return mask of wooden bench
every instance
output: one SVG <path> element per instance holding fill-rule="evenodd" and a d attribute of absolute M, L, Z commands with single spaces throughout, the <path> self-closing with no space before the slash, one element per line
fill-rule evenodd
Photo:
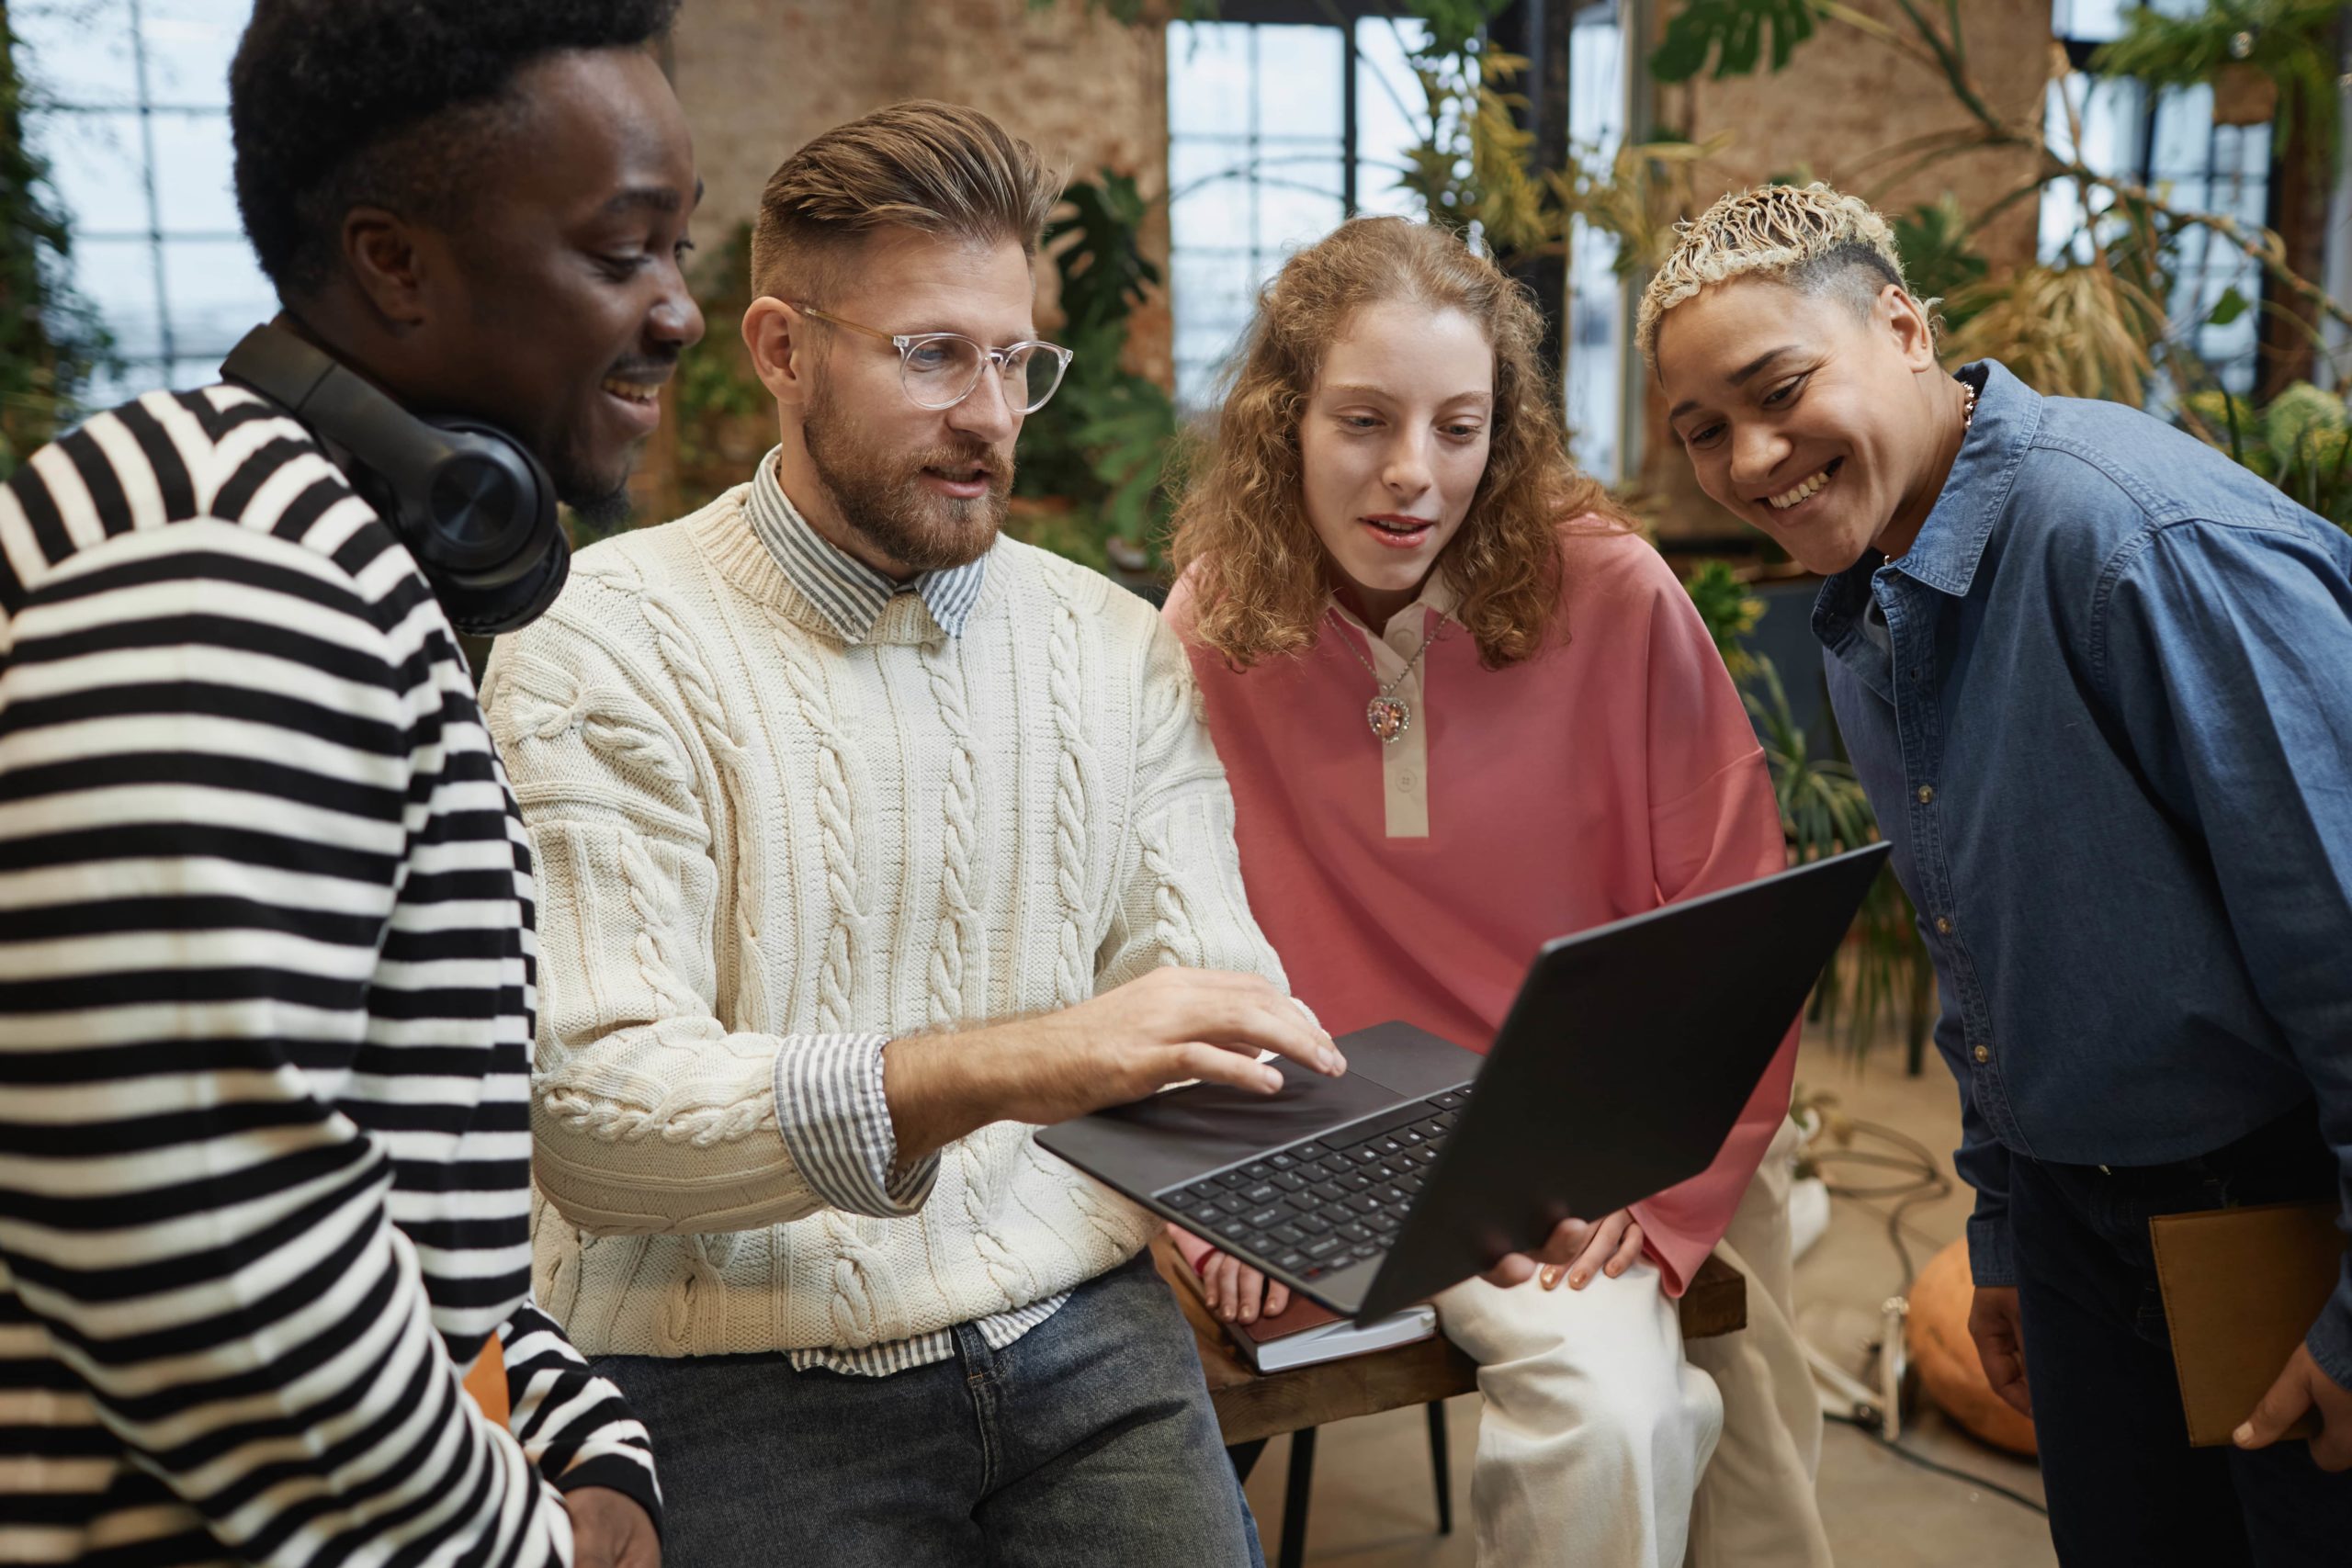
<path fill-rule="evenodd" d="M 1153 1243 L 1154 1259 L 1193 1329 L 1196 1348 L 1226 1443 L 1245 1477 L 1267 1438 L 1293 1433 L 1277 1568 L 1298 1568 L 1303 1560 L 1317 1427 L 1329 1422 L 1419 1404 L 1427 1408 L 1440 1533 L 1451 1533 L 1451 1493 L 1442 1401 L 1476 1389 L 1476 1365 L 1442 1336 L 1396 1348 L 1261 1376 L 1240 1357 L 1186 1276 L 1190 1271 L 1164 1235 Z M 1709 1257 L 1677 1305 L 1685 1342 L 1736 1332 L 1747 1324 L 1746 1280 L 1718 1257 Z"/>

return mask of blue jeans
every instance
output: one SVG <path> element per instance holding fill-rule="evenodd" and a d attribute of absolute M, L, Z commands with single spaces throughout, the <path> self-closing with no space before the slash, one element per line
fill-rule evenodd
<path fill-rule="evenodd" d="M 665 1501 L 664 1562 L 668 1568 L 762 1568 L 804 1563 L 837 1568 L 1087 1568 L 1108 1563 L 1190 1568 L 1264 1567 L 1253 1522 L 1219 1436 L 1189 1329 L 1146 1253 L 1080 1287 L 1056 1314 L 1002 1350 L 992 1350 L 969 1324 L 955 1328 L 956 1358 L 878 1379 L 793 1370 L 783 1353 L 676 1358 L 618 1356 L 596 1359 L 594 1370 L 616 1383 L 650 1430 Z"/>
<path fill-rule="evenodd" d="M 2335 1165 L 2309 1105 L 2215 1153 L 2167 1166 L 2107 1168 L 2012 1159 L 2010 1201 L 2025 1355 L 2055 1549 L 2067 1568 L 2161 1564 L 2339 1567 L 2352 1559 L 2352 1474 L 2320 1472 L 2305 1441 L 2284 1442 L 2259 1452 L 2189 1447 L 2154 1266 L 2148 1220 L 2160 1213 L 2288 1201 L 2337 1201 Z"/>

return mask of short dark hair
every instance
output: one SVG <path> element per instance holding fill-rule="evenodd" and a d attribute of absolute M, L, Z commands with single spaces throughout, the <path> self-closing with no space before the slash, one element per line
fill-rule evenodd
<path fill-rule="evenodd" d="M 773 297 L 788 288 L 798 304 L 823 304 L 838 278 L 844 249 L 880 229 L 898 227 L 956 241 L 1016 244 L 1034 260 L 1047 215 L 1060 197 L 1060 181 L 1046 172 L 1035 150 L 978 108 L 933 100 L 906 100 L 834 128 L 797 150 L 775 173 L 764 188 L 751 245 L 753 294 Z"/>
<path fill-rule="evenodd" d="M 332 275 L 341 218 L 354 205 L 371 205 L 444 228 L 461 216 L 494 152 L 517 118 L 506 92 L 521 69 L 553 52 L 642 46 L 668 28 L 680 0 L 259 0 L 230 70 L 235 195 L 261 265 L 285 299 L 313 295 Z"/>

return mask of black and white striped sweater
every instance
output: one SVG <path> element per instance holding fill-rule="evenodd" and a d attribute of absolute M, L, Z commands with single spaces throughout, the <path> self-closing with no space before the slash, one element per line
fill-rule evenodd
<path fill-rule="evenodd" d="M 529 848 L 452 630 L 408 552 L 300 426 L 245 390 L 150 394 L 36 454 L 0 493 L 0 1562 L 555 1564 L 571 1559 L 570 1528 L 554 1489 L 608 1484 L 657 1507 L 644 1429 L 527 1299 L 531 1055 L 536 964 Z M 513 1404 L 510 1436 L 493 1429 L 460 1392 L 462 1370 L 493 1332 L 504 1345 Z"/>

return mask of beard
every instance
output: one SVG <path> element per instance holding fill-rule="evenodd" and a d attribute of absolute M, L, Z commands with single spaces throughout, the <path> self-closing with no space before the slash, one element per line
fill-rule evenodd
<path fill-rule="evenodd" d="M 842 519 L 884 555 L 913 573 L 949 570 L 975 560 L 990 549 L 1005 521 L 1013 468 L 1010 456 L 975 440 L 910 454 L 889 452 L 857 441 L 827 389 L 820 389 L 804 418 L 803 438 L 816 478 L 827 489 Z M 941 494 L 923 481 L 926 468 L 962 477 L 978 471 L 989 486 L 982 495 L 967 500 Z"/>

